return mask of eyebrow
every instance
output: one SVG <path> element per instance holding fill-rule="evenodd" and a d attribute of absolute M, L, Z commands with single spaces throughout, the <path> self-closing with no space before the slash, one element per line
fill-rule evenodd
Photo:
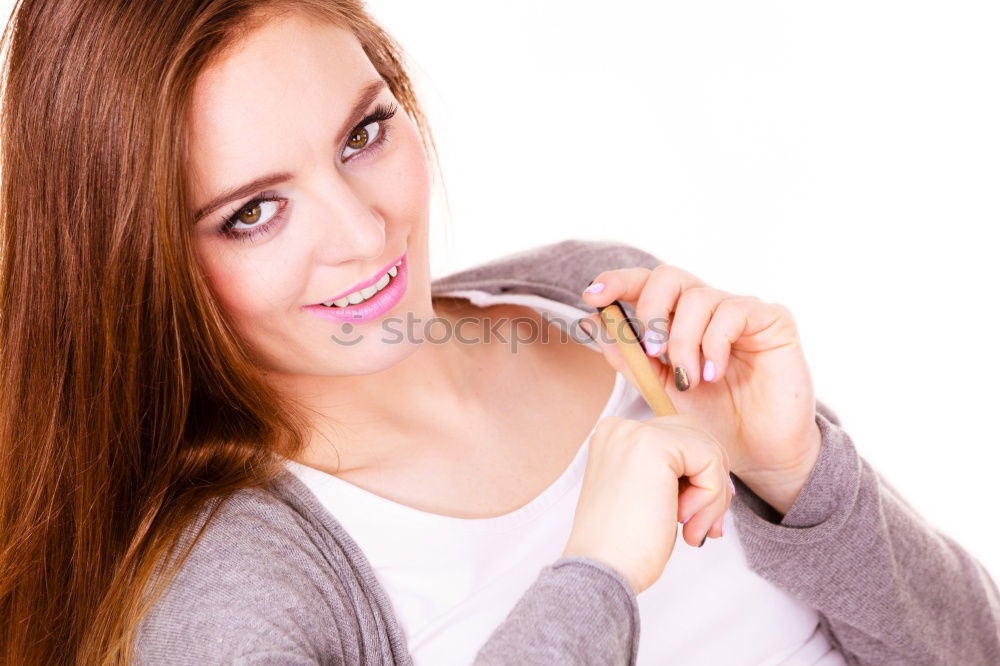
<path fill-rule="evenodd" d="M 199 222 L 203 217 L 229 202 L 243 198 L 272 186 L 292 179 L 294 174 L 287 171 L 268 174 L 247 183 L 227 189 L 196 210 L 194 217 L 195 223 Z M 378 96 L 387 85 L 384 79 L 380 78 L 370 82 L 363 87 L 358 97 L 347 116 L 337 136 L 344 136 L 349 130 L 353 129 L 359 117 L 364 111 Z"/>

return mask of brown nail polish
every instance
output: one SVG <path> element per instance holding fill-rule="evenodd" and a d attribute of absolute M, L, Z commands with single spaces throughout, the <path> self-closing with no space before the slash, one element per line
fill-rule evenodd
<path fill-rule="evenodd" d="M 687 374 L 684 368 L 679 366 L 675 366 L 675 384 L 678 390 L 683 391 L 687 390 L 690 386 Z"/>

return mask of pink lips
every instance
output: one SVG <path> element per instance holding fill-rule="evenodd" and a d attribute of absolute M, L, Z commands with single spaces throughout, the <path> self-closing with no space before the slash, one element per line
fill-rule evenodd
<path fill-rule="evenodd" d="M 313 315 L 326 320 L 340 322 L 363 323 L 379 317 L 396 305 L 402 297 L 406 290 L 408 275 L 406 253 L 398 259 L 393 261 L 377 277 L 352 288 L 337 298 L 341 298 L 353 292 L 373 284 L 398 261 L 402 262 L 397 268 L 397 275 L 392 277 L 386 286 L 369 299 L 357 304 L 340 307 L 334 306 L 330 307 L 319 304 L 302 306 L 303 310 Z"/>
<path fill-rule="evenodd" d="M 383 270 L 373 277 L 363 282 L 359 283 L 338 295 L 320 302 L 328 302 L 342 298 L 356 291 L 363 289 L 376 283 L 396 262 L 401 260 L 405 254 L 393 260 L 382 269 Z"/>

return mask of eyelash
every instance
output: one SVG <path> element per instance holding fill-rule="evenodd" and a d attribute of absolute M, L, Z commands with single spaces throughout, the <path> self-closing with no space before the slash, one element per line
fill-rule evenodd
<path fill-rule="evenodd" d="M 234 230 L 238 215 L 246 210 L 250 210 L 263 203 L 282 200 L 274 191 L 262 192 L 245 204 L 234 210 L 225 217 L 219 227 L 219 233 L 227 237 L 234 238 L 241 241 L 248 241 L 261 234 L 266 232 L 275 224 L 281 221 L 280 216 L 288 201 L 283 202 L 278 212 L 265 224 L 245 231 Z M 351 129 L 351 133 L 374 122 L 379 122 L 379 130 L 375 142 L 352 154 L 348 161 L 355 159 L 359 155 L 373 154 L 382 148 L 389 138 L 390 131 L 387 121 L 393 117 L 398 108 L 396 104 L 386 105 L 380 104 Z"/>

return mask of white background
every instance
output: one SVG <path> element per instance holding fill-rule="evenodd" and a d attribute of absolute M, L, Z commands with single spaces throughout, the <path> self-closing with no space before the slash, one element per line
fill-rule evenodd
<path fill-rule="evenodd" d="M 818 398 L 836 410 L 859 451 L 935 526 L 960 542 L 1000 580 L 996 471 L 1000 463 L 997 293 L 1000 204 L 1000 4 L 993 2 L 653 2 L 374 0 L 368 7 L 405 49 L 438 142 L 451 214 L 439 202 L 432 248 L 435 277 L 525 247 L 576 237 L 633 243 L 723 289 L 786 304 L 798 322 Z"/>
<path fill-rule="evenodd" d="M 634 243 L 722 289 L 788 305 L 798 321 L 818 396 L 838 413 L 859 451 L 935 526 L 959 541 L 1000 579 L 996 470 L 1000 462 L 1000 436 L 997 432 L 997 311 L 1000 154 L 1000 5 L 994 2 L 849 1 L 835 2 L 654 2 L 374 0 L 369 8 L 405 49 L 439 144 L 451 213 L 435 198 L 432 257 L 435 277 L 505 254 L 571 237 Z M 5 17 L 13 3 L 0 0 Z"/>

